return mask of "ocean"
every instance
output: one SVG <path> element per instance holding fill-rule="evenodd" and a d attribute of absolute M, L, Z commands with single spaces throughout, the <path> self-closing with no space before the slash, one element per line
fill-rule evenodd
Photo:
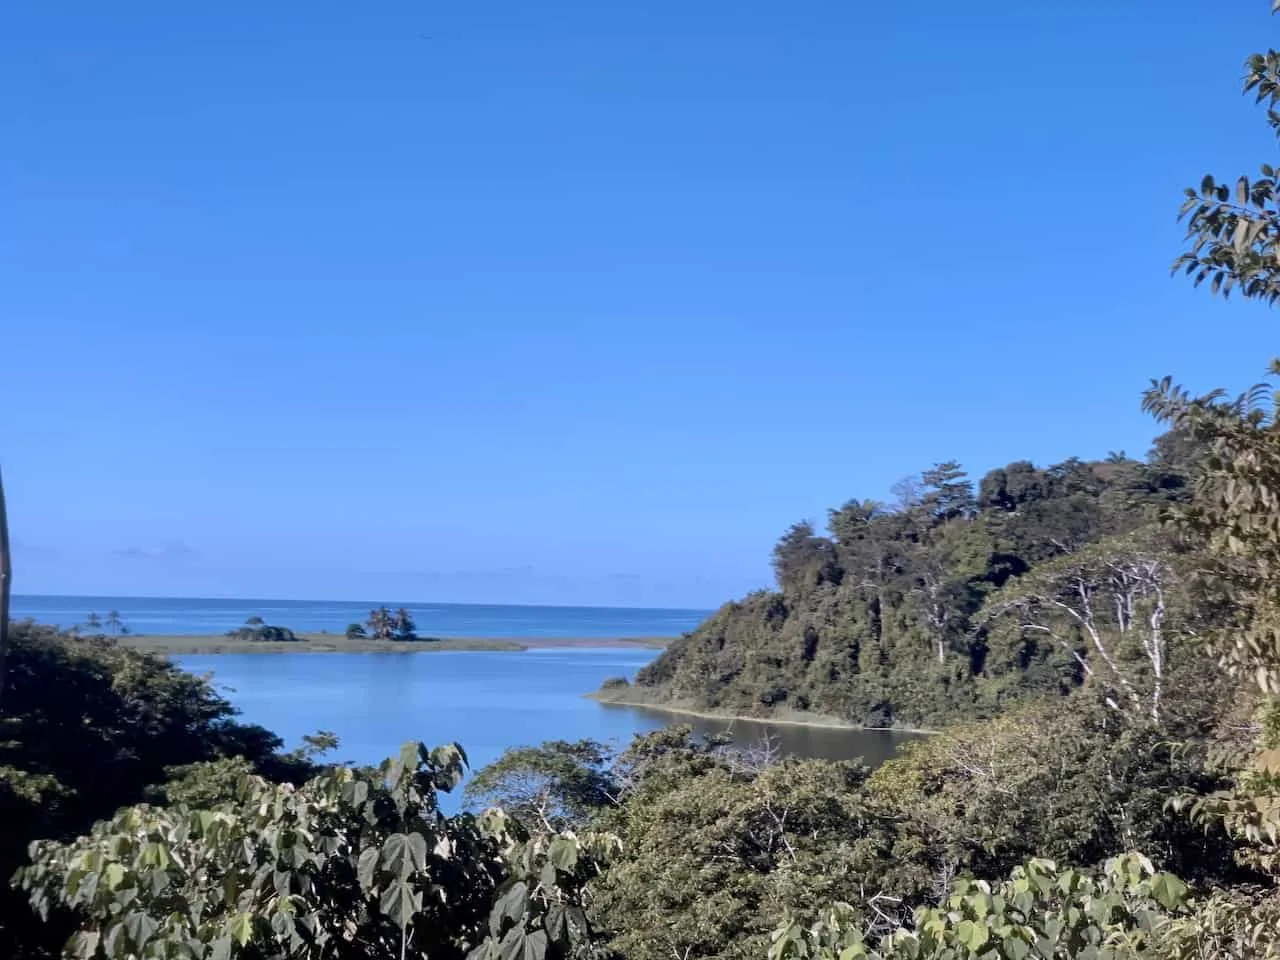
<path fill-rule="evenodd" d="M 301 601 L 232 599 L 37 596 L 13 596 L 11 616 L 68 628 L 85 622 L 92 612 L 101 618 L 114 609 L 131 633 L 150 635 L 218 635 L 241 626 L 250 616 L 260 616 L 269 624 L 287 627 L 299 633 L 326 632 L 342 634 L 350 623 L 365 621 L 371 609 L 381 606 L 409 609 L 421 636 L 489 638 L 551 638 L 614 639 L 628 637 L 671 637 L 690 631 L 709 615 L 709 611 L 607 607 L 571 607 L 459 604 L 394 601 Z"/>

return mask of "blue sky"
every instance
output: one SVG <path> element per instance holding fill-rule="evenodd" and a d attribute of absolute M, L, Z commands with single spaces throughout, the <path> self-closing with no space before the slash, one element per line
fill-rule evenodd
<path fill-rule="evenodd" d="M 0 331 L 7 396 L 0 434 L 20 592 L 711 606 L 768 581 L 768 549 L 786 525 L 854 496 L 881 496 L 898 476 L 956 457 L 976 475 L 1007 461 L 1145 451 L 1154 430 L 1137 408 L 1147 378 L 1172 373 L 1194 388 L 1255 381 L 1275 348 L 1275 320 L 1258 306 L 1218 302 L 1167 276 L 1182 233 L 1174 219 L 1182 188 L 1208 170 L 1235 176 L 1274 156 L 1274 140 L 1238 89 L 1243 58 L 1276 38 L 1266 1 L 1092 0 L 1077 3 L 656 2 L 303 3 L 18 0 L 0 32 Z"/>

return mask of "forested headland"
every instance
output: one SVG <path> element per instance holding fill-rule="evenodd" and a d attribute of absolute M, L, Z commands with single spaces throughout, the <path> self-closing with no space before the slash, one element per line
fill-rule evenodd
<path fill-rule="evenodd" d="M 989 717 L 1017 702 L 1076 689 L 1095 666 L 1084 657 L 1092 629 L 1106 637 L 1092 655 L 1095 661 L 1112 644 L 1123 673 L 1166 675 L 1193 664 L 1164 649 L 1162 662 L 1142 653 L 1151 625 L 1134 621 L 1123 612 L 1162 591 L 1175 603 L 1179 578 L 1178 545 L 1160 522 L 1166 508 L 1189 500 L 1196 447 L 1192 439 L 1170 431 L 1143 462 L 1116 455 L 1098 463 L 1073 460 L 1042 469 L 1023 461 L 987 473 L 975 487 L 956 463 L 942 463 L 899 485 L 895 503 L 856 499 L 830 511 L 826 536 L 799 522 L 779 540 L 772 559 L 779 587 L 727 604 L 697 630 L 676 641 L 629 686 L 614 684 L 597 694 L 601 700 L 682 707 L 752 716 L 816 715 L 865 726 L 935 727 L 950 720 Z"/>
<path fill-rule="evenodd" d="M 645 695 L 735 712 L 808 711 L 869 723 L 926 723 L 942 728 L 874 771 L 858 763 L 780 758 L 768 743 L 745 749 L 671 728 L 616 749 L 586 740 L 516 748 L 469 779 L 463 746 L 410 743 L 376 769 L 326 762 L 334 737 L 321 732 L 291 753 L 268 731 L 242 723 L 207 682 L 110 640 L 69 636 L 30 624 L 15 625 L 0 674 L 0 870 L 14 877 L 0 901 L 0 947 L 5 957 L 131 960 L 954 960 L 1201 960 L 1280 958 L 1280 361 L 1263 384 L 1238 391 L 1193 395 L 1168 378 L 1152 382 L 1143 403 L 1164 432 L 1148 458 L 1007 466 L 970 485 L 952 463 L 932 468 L 888 505 L 858 501 L 832 511 L 827 536 L 800 524 L 782 538 L 775 557 L 780 589 L 729 605 L 640 676 Z M 1280 297 L 1280 178 L 1265 164 L 1257 178 L 1201 179 L 1182 205 L 1189 236 L 1175 271 L 1213 293 L 1271 305 Z M 1280 134 L 1280 52 L 1249 58 L 1245 89 L 1262 103 L 1270 130 Z M 467 812 L 444 814 L 440 794 L 463 787 Z"/>

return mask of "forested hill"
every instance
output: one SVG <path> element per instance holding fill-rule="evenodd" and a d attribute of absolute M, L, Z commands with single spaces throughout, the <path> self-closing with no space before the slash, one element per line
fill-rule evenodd
<path fill-rule="evenodd" d="M 829 512 L 827 535 L 819 535 L 810 523 L 797 523 L 777 542 L 773 560 L 778 586 L 724 606 L 695 631 L 677 641 L 628 688 L 614 683 L 601 698 L 666 704 L 746 715 L 781 715 L 800 710 L 867 725 L 929 726 L 954 718 L 991 715 L 1015 699 L 1048 692 L 1064 692 L 1081 682 L 1085 668 L 1074 640 L 991 620 L 989 598 L 1016 578 L 1055 569 L 1093 544 L 1128 538 L 1153 520 L 1161 506 L 1187 495 L 1186 451 L 1170 434 L 1158 441 L 1146 463 L 1117 455 L 1100 462 L 1067 461 L 1044 469 L 1020 461 L 988 473 L 975 488 L 956 463 L 944 463 L 895 488 L 896 504 L 854 500 Z"/>

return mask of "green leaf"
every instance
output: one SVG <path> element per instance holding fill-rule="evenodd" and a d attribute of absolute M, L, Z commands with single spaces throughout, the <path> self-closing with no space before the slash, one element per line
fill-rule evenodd
<path fill-rule="evenodd" d="M 232 919 L 228 926 L 228 936 L 241 946 L 245 946 L 253 937 L 253 916 L 249 913 L 238 913 Z"/>
<path fill-rule="evenodd" d="M 421 895 L 412 889 L 405 879 L 396 879 L 381 895 L 379 903 L 380 912 L 402 929 L 407 927 L 416 913 L 421 909 Z"/>
<path fill-rule="evenodd" d="M 420 833 L 415 832 L 408 835 L 408 845 L 411 863 L 415 871 L 424 871 L 427 866 L 427 842 L 425 837 Z"/>
<path fill-rule="evenodd" d="M 97 931 L 83 931 L 76 934 L 68 944 L 68 952 L 73 956 L 82 960 L 87 960 L 96 954 L 101 937 Z"/>
<path fill-rule="evenodd" d="M 143 913 L 132 913 L 125 918 L 122 924 L 125 934 L 134 947 L 134 952 L 141 954 L 145 946 L 156 932 L 158 928 L 157 922 L 149 916 Z"/>
<path fill-rule="evenodd" d="M 1161 906 L 1173 911 L 1182 905 L 1188 891 L 1187 885 L 1177 877 L 1167 873 L 1160 873 L 1153 879 L 1151 891 L 1153 896 Z"/>
<path fill-rule="evenodd" d="M 380 855 L 379 849 L 375 846 L 369 846 L 362 851 L 359 857 L 357 875 L 361 888 L 366 893 L 370 892 L 374 884 L 375 873 Z"/>
<path fill-rule="evenodd" d="M 558 869 L 570 874 L 577 866 L 579 854 L 577 845 L 574 841 L 558 837 L 551 841 L 548 858 Z"/>
<path fill-rule="evenodd" d="M 414 741 L 407 741 L 400 748 L 398 760 L 401 766 L 406 770 L 411 770 L 417 768 L 420 746 L 419 742 Z"/>
<path fill-rule="evenodd" d="M 112 863 L 107 865 L 105 870 L 103 876 L 107 889 L 112 890 L 118 889 L 122 882 L 126 874 L 124 866 L 118 863 Z"/>
<path fill-rule="evenodd" d="M 548 936 L 543 930 L 537 930 L 525 937 L 524 942 L 523 960 L 545 960 L 548 948 Z"/>
<path fill-rule="evenodd" d="M 565 907 L 558 903 L 552 903 L 547 909 L 543 924 L 551 940 L 555 942 L 568 945 L 569 937 L 569 929 Z"/>
<path fill-rule="evenodd" d="M 497 909 L 502 916 L 518 923 L 522 920 L 528 908 L 528 889 L 526 884 L 522 881 L 514 884 L 501 899 L 497 905 Z"/>
<path fill-rule="evenodd" d="M 957 925 L 956 932 L 957 939 L 976 954 L 988 940 L 988 930 L 985 924 L 968 920 L 963 920 Z"/>
<path fill-rule="evenodd" d="M 426 840 L 419 834 L 408 835 L 400 833 L 389 835 L 383 844 L 381 854 L 381 863 L 384 868 L 405 879 L 414 872 L 425 869 L 427 855 Z"/>
<path fill-rule="evenodd" d="M 548 888 L 554 888 L 557 884 L 558 876 L 555 867 L 552 863 L 548 862 L 542 866 L 540 873 L 540 881 L 543 887 Z"/>

